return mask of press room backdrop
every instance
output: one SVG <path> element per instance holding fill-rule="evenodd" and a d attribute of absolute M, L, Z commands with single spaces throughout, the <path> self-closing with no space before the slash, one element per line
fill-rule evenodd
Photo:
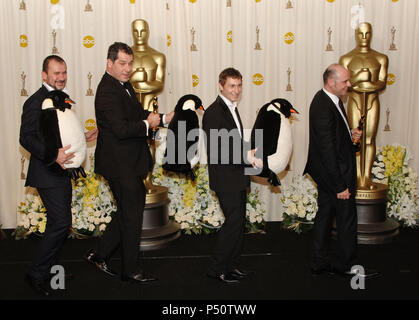
<path fill-rule="evenodd" d="M 302 173 L 306 161 L 308 140 L 308 111 L 312 96 L 322 87 L 321 74 L 328 65 L 338 61 L 339 57 L 355 47 L 354 26 L 360 19 L 371 23 L 373 27 L 372 48 L 389 56 L 389 76 L 387 88 L 380 96 L 381 110 L 377 141 L 378 146 L 389 143 L 399 143 L 408 146 L 414 157 L 413 166 L 419 172 L 419 146 L 415 139 L 418 135 L 419 110 L 417 102 L 419 65 L 419 5 L 417 0 L 92 0 L 2 0 L 0 14 L 1 45 L 0 104 L 1 111 L 0 124 L 1 157 L 0 166 L 0 223 L 5 228 L 14 228 L 16 224 L 17 206 L 24 196 L 24 179 L 28 163 L 28 155 L 17 143 L 23 102 L 41 86 L 41 62 L 56 47 L 58 54 L 66 60 L 68 68 L 68 92 L 77 103 L 75 109 L 87 128 L 95 120 L 94 107 L 94 94 L 105 69 L 107 47 L 115 41 L 122 41 L 132 45 L 131 22 L 139 17 L 147 20 L 150 27 L 150 45 L 167 56 L 166 84 L 159 98 L 160 110 L 164 112 L 171 110 L 179 97 L 187 93 L 193 93 L 201 97 L 205 107 L 211 104 L 218 92 L 217 80 L 219 72 L 226 67 L 233 66 L 243 73 L 243 95 L 239 108 L 245 128 L 252 128 L 257 109 L 270 100 L 279 97 L 288 99 L 300 113 L 293 122 L 294 148 L 289 170 L 282 179 L 283 184 L 289 183 L 293 175 Z M 266 220 L 279 220 L 281 216 L 279 193 L 267 186 L 253 183 L 252 187 L 258 186 L 267 209 Z M 387 108 L 390 112 L 389 123 L 391 130 L 384 132 Z M 89 146 L 89 155 L 94 152 L 95 144 Z M 389 50 L 393 42 L 397 50 Z M 87 95 L 89 88 L 93 90 L 93 95 Z M 329 43 L 333 51 L 326 51 Z M 191 50 L 193 44 L 197 51 Z"/>

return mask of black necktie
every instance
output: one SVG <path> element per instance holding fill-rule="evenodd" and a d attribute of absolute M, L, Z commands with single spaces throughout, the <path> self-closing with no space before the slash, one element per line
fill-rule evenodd
<path fill-rule="evenodd" d="M 346 114 L 343 103 L 339 97 L 339 102 L 338 104 L 341 111 L 347 123 L 348 123 L 347 115 Z"/>
<path fill-rule="evenodd" d="M 240 126 L 240 131 L 242 135 L 243 133 L 243 128 L 240 116 L 238 112 L 237 106 L 236 108 L 235 106 L 234 110 L 239 122 Z"/>
<path fill-rule="evenodd" d="M 127 81 L 128 82 L 124 82 L 123 85 L 124 87 L 127 91 L 129 95 L 130 97 L 131 95 L 129 88 L 130 86 L 129 87 L 129 82 Z"/>

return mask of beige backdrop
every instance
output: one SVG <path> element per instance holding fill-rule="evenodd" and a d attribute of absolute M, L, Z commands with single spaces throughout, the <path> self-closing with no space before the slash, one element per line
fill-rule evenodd
<path fill-rule="evenodd" d="M 224 67 L 234 66 L 243 73 L 243 97 L 239 106 L 245 128 L 251 128 L 258 108 L 273 98 L 280 97 L 288 99 L 300 113 L 293 125 L 294 149 L 289 171 L 282 179 L 283 184 L 289 183 L 292 175 L 301 174 L 306 161 L 308 138 L 308 110 L 312 97 L 322 85 L 321 76 L 324 69 L 355 46 L 354 30 L 351 25 L 359 21 L 360 12 L 364 14 L 364 20 L 373 24 L 372 48 L 389 55 L 389 86 L 380 96 L 382 109 L 377 144 L 398 143 L 408 146 L 414 157 L 413 167 L 419 172 L 419 146 L 415 140 L 419 130 L 415 123 L 419 118 L 416 95 L 419 89 L 416 77 L 419 73 L 419 63 L 417 57 L 419 50 L 419 6 L 417 0 L 177 0 L 4 0 L 0 1 L 0 40 L 1 46 L 0 105 L 1 111 L 0 138 L 2 149 L 0 189 L 0 223 L 5 228 L 14 228 L 16 224 L 16 209 L 24 194 L 24 183 L 20 173 L 26 173 L 28 160 L 18 141 L 22 105 L 28 97 L 20 95 L 23 84 L 22 71 L 26 75 L 25 86 L 29 96 L 41 86 L 41 64 L 43 59 L 52 52 L 53 42 L 52 31 L 56 29 L 56 46 L 60 55 L 68 62 L 68 91 L 76 103 L 76 110 L 83 122 L 94 118 L 94 96 L 85 96 L 88 89 L 88 74 L 92 73 L 91 86 L 94 92 L 104 72 L 107 47 L 116 40 L 132 44 L 130 22 L 141 17 L 150 23 L 150 45 L 167 56 L 166 86 L 159 99 L 162 112 L 173 108 L 178 98 L 188 92 L 200 96 L 205 106 L 209 105 L 217 95 L 217 76 Z M 272 193 L 269 187 L 257 185 L 263 190 L 261 196 L 267 208 L 266 220 L 278 220 L 282 217 L 278 192 Z M 390 111 L 390 132 L 383 132 L 387 107 Z M 398 50 L 390 52 L 393 25 L 396 30 L 394 41 Z M 198 51 L 191 51 L 192 27 L 195 31 L 194 42 Z M 291 70 L 290 83 L 293 91 L 286 91 L 288 80 L 287 69 Z M 331 28 L 330 42 L 334 51 L 325 50 L 329 40 L 328 28 Z M 89 154 L 94 153 L 94 144 L 89 146 Z M 84 11 L 88 3 L 94 11 Z M 262 50 L 254 50 L 257 42 Z M 23 2 L 26 6 L 25 10 L 19 9 Z M 290 1 L 292 8 L 286 8 Z"/>

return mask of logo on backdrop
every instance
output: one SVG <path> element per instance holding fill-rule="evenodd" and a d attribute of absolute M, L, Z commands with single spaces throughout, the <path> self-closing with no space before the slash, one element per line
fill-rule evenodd
<path fill-rule="evenodd" d="M 192 77 L 193 87 L 197 87 L 199 84 L 199 77 L 197 75 L 193 74 Z"/>
<path fill-rule="evenodd" d="M 258 86 L 262 84 L 263 84 L 264 80 L 264 77 L 259 73 L 257 73 L 253 75 L 252 80 L 253 83 Z"/>
<path fill-rule="evenodd" d="M 82 42 L 84 47 L 89 48 L 93 47 L 95 43 L 95 40 L 93 36 L 88 35 L 83 38 L 83 42 Z"/>
<path fill-rule="evenodd" d="M 396 76 L 394 74 L 390 73 L 389 73 L 387 77 L 387 85 L 393 85 L 396 81 Z"/>
<path fill-rule="evenodd" d="M 28 46 L 28 39 L 26 35 L 22 34 L 22 36 L 21 34 L 19 38 L 20 46 L 21 47 L 23 47 L 24 48 Z"/>
<path fill-rule="evenodd" d="M 293 43 L 295 39 L 295 35 L 291 32 L 289 32 L 285 34 L 284 39 L 285 43 L 289 45 Z"/>

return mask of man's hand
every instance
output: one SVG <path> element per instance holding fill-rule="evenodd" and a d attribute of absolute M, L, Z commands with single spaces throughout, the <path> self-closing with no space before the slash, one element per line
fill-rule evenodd
<path fill-rule="evenodd" d="M 263 160 L 255 157 L 255 152 L 257 151 L 257 147 L 256 149 L 250 150 L 248 151 L 247 155 L 247 159 L 249 163 L 254 167 L 252 168 L 263 168 Z"/>
<path fill-rule="evenodd" d="M 94 140 L 97 139 L 98 133 L 98 129 L 96 128 L 93 129 L 86 132 L 85 133 L 86 142 L 89 142 Z"/>
<path fill-rule="evenodd" d="M 174 111 L 171 112 L 165 115 L 165 120 L 166 124 L 169 124 L 171 121 L 174 115 Z"/>
<path fill-rule="evenodd" d="M 148 122 L 150 128 L 155 128 L 159 125 L 160 121 L 160 115 L 157 113 L 150 113 L 147 118 L 147 122 Z"/>
<path fill-rule="evenodd" d="M 351 129 L 352 140 L 355 144 L 359 142 L 361 138 L 362 134 L 363 131 L 357 128 L 353 128 L 355 129 Z"/>
<path fill-rule="evenodd" d="M 341 192 L 337 194 L 337 198 L 343 200 L 348 200 L 350 198 L 351 194 L 349 191 L 348 187 L 347 189 L 342 192 Z"/>
<path fill-rule="evenodd" d="M 66 150 L 70 149 L 71 145 L 67 145 L 67 146 L 58 149 L 58 155 L 56 161 L 61 167 L 61 168 L 66 169 L 64 166 L 64 164 L 70 164 L 74 162 L 69 160 L 75 156 L 73 152 L 67 153 L 64 151 L 68 151 Z"/>

